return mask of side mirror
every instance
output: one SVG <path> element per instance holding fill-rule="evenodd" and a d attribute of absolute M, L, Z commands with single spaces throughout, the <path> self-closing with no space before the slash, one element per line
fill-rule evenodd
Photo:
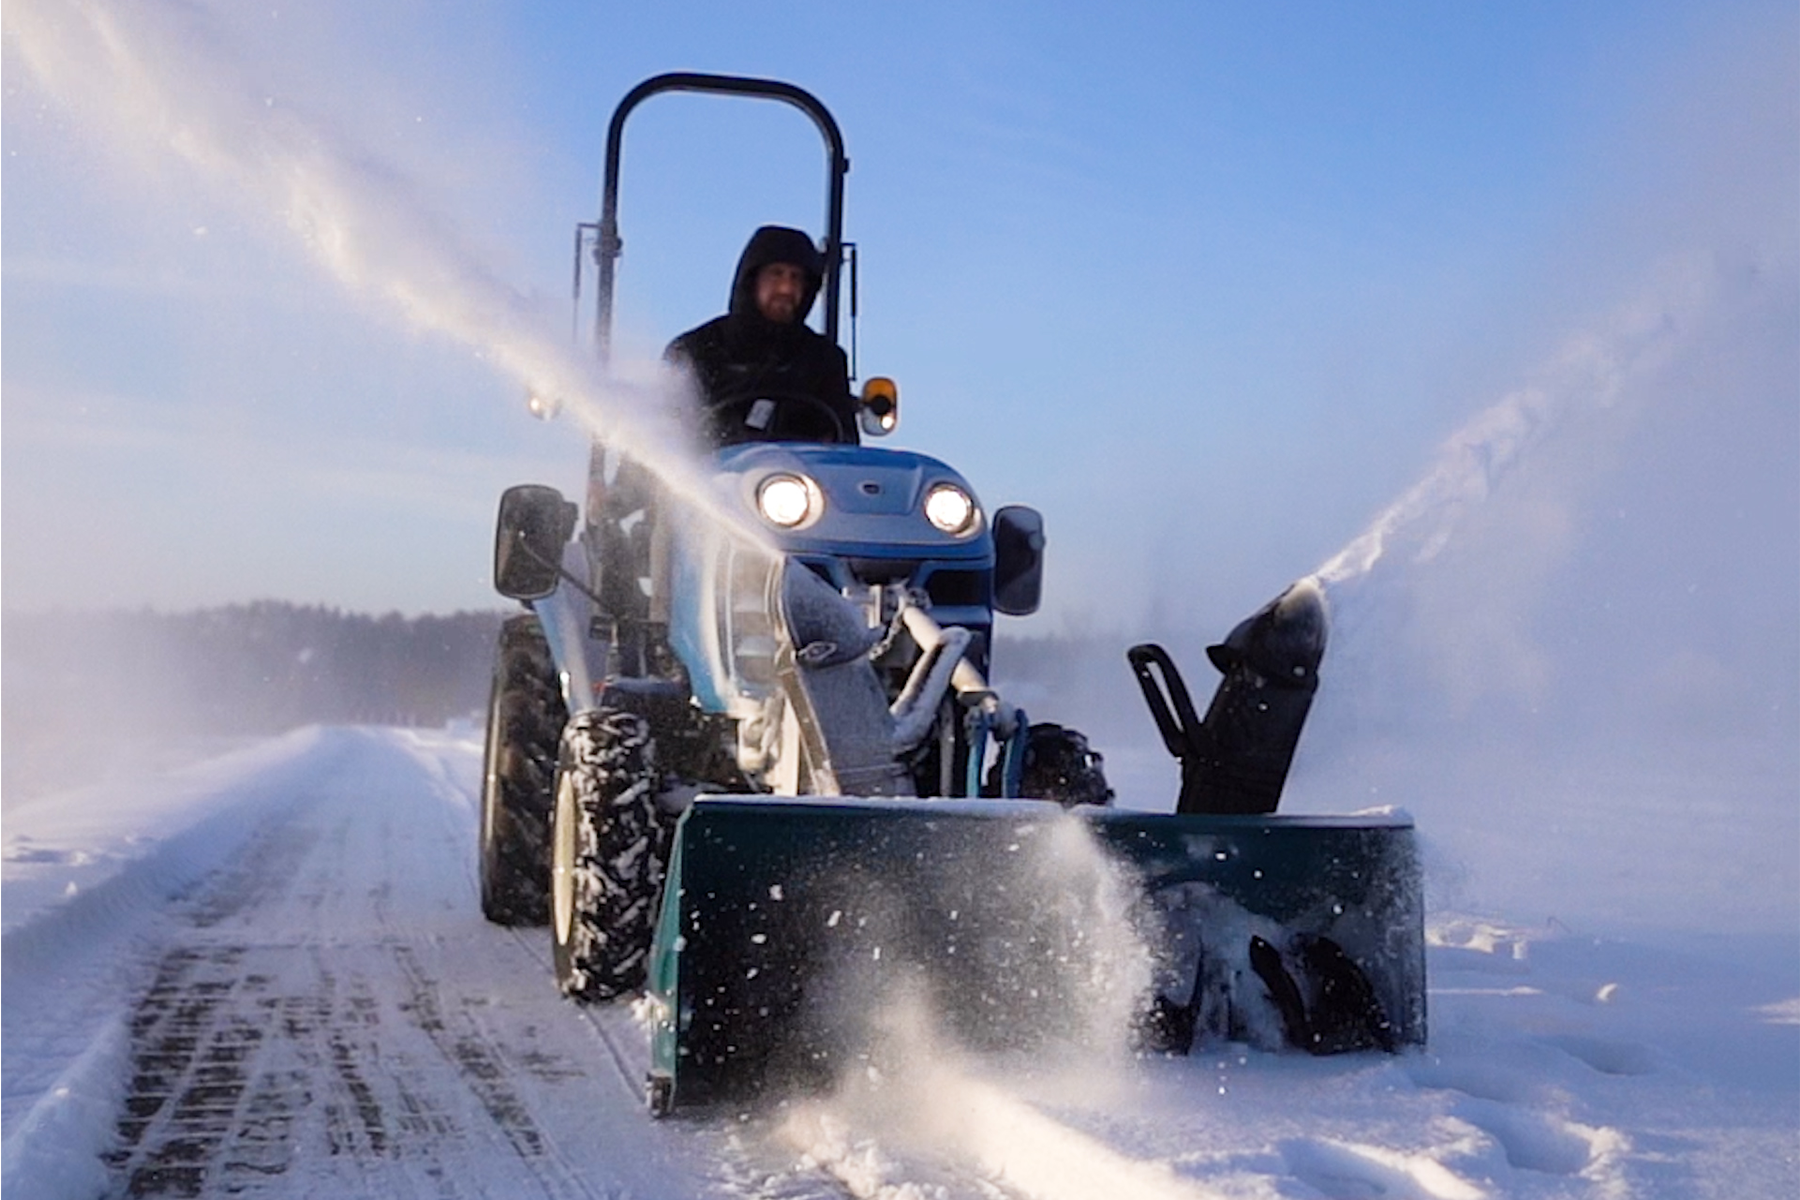
<path fill-rule="evenodd" d="M 996 554 L 993 584 L 994 606 L 997 611 L 1010 616 L 1025 616 L 1035 612 L 1041 601 L 1045 539 L 1042 515 L 1030 507 L 1013 505 L 1000 508 L 993 514 L 993 532 Z"/>
<path fill-rule="evenodd" d="M 883 437 L 894 431 L 899 422 L 899 405 L 897 385 L 891 378 L 876 376 L 866 380 L 859 400 L 858 413 L 859 427 L 866 436 Z"/>
<path fill-rule="evenodd" d="M 542 485 L 520 485 L 505 490 L 500 501 L 495 544 L 494 575 L 496 591 L 509 598 L 522 601 L 540 599 L 551 594 L 558 586 L 563 548 L 572 536 L 578 513 L 577 506 L 565 500 L 555 488 Z"/>

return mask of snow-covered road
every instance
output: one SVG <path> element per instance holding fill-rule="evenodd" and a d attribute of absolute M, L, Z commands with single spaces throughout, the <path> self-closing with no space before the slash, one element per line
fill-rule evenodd
<path fill-rule="evenodd" d="M 1226 1047 L 1189 1059 L 1087 1066 L 1076 1080 L 926 1056 L 837 1096 L 796 1099 L 767 1111 L 649 1120 L 639 1093 L 647 1054 L 642 1030 L 626 1007 L 581 1010 L 556 996 L 543 931 L 503 931 L 480 920 L 472 871 L 478 742 L 464 734 L 357 728 L 307 730 L 122 790 L 108 785 L 11 807 L 5 812 L 4 1185 L 7 1196 L 179 1195 L 888 1198 L 1459 1197 L 1788 1196 L 1800 1193 L 1800 1008 L 1783 947 L 1760 944 L 1683 948 L 1622 943 L 1453 914 L 1432 915 L 1432 1043 L 1428 1053 L 1319 1060 Z"/>
<path fill-rule="evenodd" d="M 544 940 L 493 928 L 472 915 L 470 837 L 476 749 L 464 742 L 376 730 L 314 732 L 275 771 L 291 781 L 269 804 L 247 799 L 236 813 L 248 827 L 229 858 L 191 882 L 176 879 L 167 913 L 145 911 L 147 863 L 130 864 L 98 887 L 100 907 L 136 927 L 121 947 L 87 914 L 16 966 L 11 936 L 6 948 L 8 1174 L 75 1149 L 71 1134 L 105 1133 L 106 1187 L 134 1195 L 710 1195 L 720 1188 L 694 1170 L 707 1161 L 677 1129 L 643 1121 L 636 1028 L 623 1012 L 580 1013 L 550 989 Z M 32 1047 L 57 1045 L 73 1004 L 113 1062 L 51 1072 Z M 59 1107 L 114 1108 L 101 1130 L 79 1130 Z M 137 975 L 128 1009 L 90 985 Z M 133 967 L 90 961 L 89 948 L 131 952 Z M 34 1122 L 61 1145 L 36 1145 Z"/>

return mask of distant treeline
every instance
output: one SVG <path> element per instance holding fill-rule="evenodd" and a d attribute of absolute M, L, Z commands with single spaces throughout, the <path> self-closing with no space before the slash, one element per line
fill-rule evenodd
<path fill-rule="evenodd" d="M 507 613 L 491 611 L 408 617 L 395 613 L 378 616 L 274 600 L 179 613 L 136 611 L 4 615 L 3 630 L 5 723 L 9 742 L 48 722 L 101 721 L 133 733 L 268 734 L 312 723 L 377 723 L 436 727 L 457 717 L 479 716 L 485 705 L 497 632 Z M 996 681 L 1050 719 L 1081 719 L 1060 709 L 1091 707 L 1096 689 L 1113 701 L 1133 691 L 1124 662 L 1122 637 L 1075 636 L 1008 640 L 995 654 Z"/>
<path fill-rule="evenodd" d="M 0 788 L 14 801 L 136 765 L 163 750 L 229 745 L 311 724 L 385 724 L 435 728 L 466 718 L 477 733 L 484 715 L 498 629 L 508 613 L 492 611 L 406 617 L 396 613 L 378 616 L 272 600 L 182 613 L 142 611 L 6 614 L 0 621 L 0 693 L 4 701 Z M 1075 725 L 1106 746 L 1150 736 L 1152 729 L 1124 662 L 1125 637 L 1087 635 L 1002 639 L 992 663 L 994 682 L 1035 719 Z"/>
<path fill-rule="evenodd" d="M 264 601 L 184 613 L 130 612 L 7 615 L 3 618 L 4 714 L 8 739 L 75 718 L 136 733 L 266 734 L 310 723 L 377 723 L 432 726 L 481 710 L 485 700 L 501 612 L 465 612 L 442 616 L 365 615 L 331 608 Z"/>

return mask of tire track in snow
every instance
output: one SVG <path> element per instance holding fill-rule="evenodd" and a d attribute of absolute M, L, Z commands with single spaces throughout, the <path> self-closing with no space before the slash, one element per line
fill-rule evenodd
<path fill-rule="evenodd" d="M 449 1063 L 456 1068 L 510 1147 L 543 1183 L 547 1194 L 555 1196 L 591 1196 L 572 1166 L 534 1122 L 529 1105 L 512 1083 L 509 1057 L 502 1048 L 468 1021 L 457 1022 L 462 1028 L 452 1029 L 437 1001 L 440 985 L 423 971 L 413 950 L 404 944 L 392 947 L 395 960 L 410 989 L 400 1006 Z M 523 1066 L 543 1078 L 558 1080 L 579 1077 L 580 1073 L 542 1054 L 525 1057 Z"/>
<path fill-rule="evenodd" d="M 492 1194 L 586 1197 L 613 1193 L 583 1182 L 593 1163 L 574 1163 L 536 1119 L 549 1090 L 591 1091 L 594 1084 L 581 1055 L 505 1020 L 488 1029 L 481 1015 L 507 996 L 488 994 L 518 966 L 507 937 L 480 924 L 459 862 L 442 861 L 463 849 L 433 788 L 417 786 L 415 764 L 395 768 L 393 747 L 367 733 L 345 769 L 312 779 L 309 794 L 255 835 L 240 856 L 174 907 L 174 936 L 132 1018 L 131 1078 L 117 1121 L 117 1147 L 108 1158 L 119 1190 L 129 1196 L 380 1194 L 452 1197 Z M 542 1006 L 564 1014 L 544 977 Z"/>
<path fill-rule="evenodd" d="M 240 1101 L 255 1100 L 244 1124 L 244 1168 L 254 1173 L 280 1169 L 281 1154 L 271 1152 L 270 1129 L 285 1129 L 279 1088 L 249 1088 L 243 1064 L 264 1037 L 263 1025 L 240 1014 L 228 1003 L 241 984 L 247 997 L 269 984 L 268 976 L 243 973 L 244 946 L 225 943 L 208 946 L 181 944 L 163 956 L 151 985 L 132 1018 L 133 1061 L 130 1088 L 118 1126 L 119 1147 L 107 1159 L 124 1176 L 127 1195 L 200 1196 L 209 1161 L 219 1156 L 235 1124 Z M 187 904 L 187 921 L 197 931 L 210 930 L 264 899 L 297 865 L 317 840 L 307 831 L 291 832 L 291 822 L 268 821 L 255 836 L 249 849 L 208 884 L 195 889 Z M 237 1171 L 228 1155 L 221 1170 L 229 1177 Z"/>

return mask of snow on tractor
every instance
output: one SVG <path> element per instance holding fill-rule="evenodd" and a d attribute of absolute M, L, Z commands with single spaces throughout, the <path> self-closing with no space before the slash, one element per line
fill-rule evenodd
<path fill-rule="evenodd" d="M 1030 1047 L 1035 1032 L 1069 1024 L 1088 993 L 1130 976 L 1097 928 L 1118 918 L 1109 886 L 1127 893 L 1127 921 L 1149 956 L 1149 974 L 1132 999 L 1131 1024 L 1141 1047 L 1183 1053 L 1204 1037 L 1289 1043 L 1319 1054 L 1424 1042 L 1423 922 L 1412 824 L 1401 815 L 1273 816 L 1317 679 L 1327 617 L 1318 587 L 1297 583 L 1208 652 L 1226 678 L 1202 719 L 1167 653 L 1147 644 L 1128 657 L 1183 779 L 1174 814 L 1115 806 L 1098 755 L 1074 729 L 1031 721 L 987 682 L 995 613 L 1024 617 L 1039 607 L 1045 538 L 1040 514 L 1021 505 L 989 509 L 955 469 L 921 453 L 856 444 L 854 435 L 781 416 L 818 402 L 789 394 L 729 398 L 763 420 L 711 454 L 707 495 L 679 495 L 597 439 L 585 513 L 548 486 L 515 486 L 501 498 L 495 553 L 496 589 L 527 607 L 501 631 L 487 731 L 479 856 L 482 911 L 497 924 L 551 923 L 557 984 L 580 1002 L 646 994 L 653 1021 L 648 1101 L 654 1111 L 834 1076 L 869 1035 L 870 1007 L 900 995 L 924 997 L 943 1029 L 971 1047 Z M 779 100 L 812 118 L 828 152 L 823 334 L 837 341 L 846 159 L 837 123 L 816 97 L 787 83 L 678 73 L 640 83 L 612 114 L 596 248 L 599 352 L 610 346 L 621 137 L 627 116 L 649 96 L 680 90 Z M 861 433 L 879 438 L 898 424 L 898 389 L 873 377 L 857 401 Z M 1093 851 L 1098 873 L 1066 850 L 1071 827 Z"/>

